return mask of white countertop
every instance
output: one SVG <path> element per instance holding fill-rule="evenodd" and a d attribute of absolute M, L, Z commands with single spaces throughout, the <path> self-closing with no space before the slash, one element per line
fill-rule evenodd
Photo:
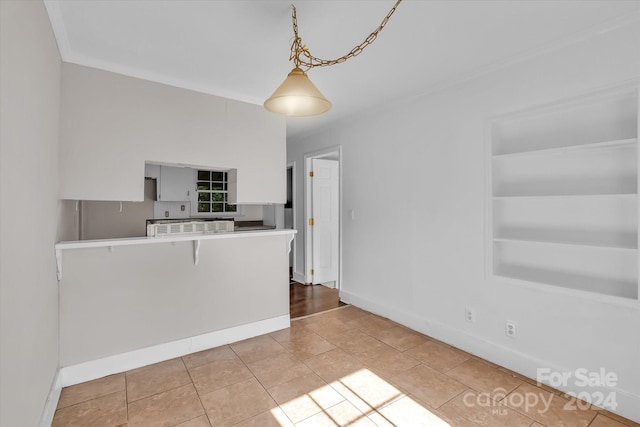
<path fill-rule="evenodd" d="M 203 240 L 226 239 L 237 238 L 255 238 L 281 235 L 290 237 L 287 243 L 288 251 L 291 251 L 291 243 L 297 231 L 290 229 L 273 229 L 271 230 L 241 231 L 201 234 L 185 234 L 172 236 L 154 237 L 142 237 L 111 239 L 90 240 L 74 241 L 66 241 L 60 242 L 55 245 L 55 249 L 57 265 L 57 277 L 59 282 L 62 278 L 62 254 L 63 250 L 135 245 L 167 243 L 185 241 L 189 241 L 193 242 L 194 264 L 198 265 L 200 242 Z"/>
<path fill-rule="evenodd" d="M 106 247 L 162 243 L 184 241 L 195 241 L 217 239 L 235 238 L 256 237 L 280 235 L 291 235 L 292 238 L 298 231 L 290 229 L 274 229 L 270 230 L 240 231 L 203 234 L 185 234 L 172 236 L 152 237 L 139 237 L 111 239 L 88 240 L 72 241 L 63 241 L 56 244 L 54 249 L 58 250 L 98 247 Z"/>

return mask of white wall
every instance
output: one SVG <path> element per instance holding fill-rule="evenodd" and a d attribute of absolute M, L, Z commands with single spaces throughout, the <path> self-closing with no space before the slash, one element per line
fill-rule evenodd
<path fill-rule="evenodd" d="M 154 218 L 154 200 L 156 192 L 155 181 L 145 179 L 145 200 L 141 202 L 92 201 L 83 201 L 81 211 L 81 230 L 80 237 L 84 240 L 139 237 L 146 236 L 146 220 Z"/>
<path fill-rule="evenodd" d="M 242 207 L 243 211 L 243 216 L 235 219 L 238 221 L 259 221 L 263 220 L 263 205 L 245 205 Z"/>
<path fill-rule="evenodd" d="M 0 426 L 38 426 L 58 365 L 58 287 L 56 279 L 54 248 L 58 231 L 57 215 L 68 207 L 58 203 L 58 141 L 61 62 L 56 43 L 44 5 L 41 1 L 0 1 L 0 109 L 1 113 L 0 148 L 0 231 L 0 314 Z"/>
<path fill-rule="evenodd" d="M 302 163 L 304 153 L 339 144 L 342 150 L 343 276 L 341 294 L 343 298 L 534 378 L 537 366 L 569 371 L 581 367 L 593 370 L 603 367 L 618 374 L 617 393 L 619 412 L 640 422 L 640 341 L 636 332 L 640 329 L 640 308 L 606 303 L 485 279 L 485 158 L 486 126 L 492 116 L 563 99 L 640 77 L 640 25 L 636 22 L 509 66 L 442 91 L 401 102 L 343 121 L 322 132 L 288 141 L 287 160 Z M 304 227 L 300 227 L 296 271 L 303 272 Z M 514 340 L 504 336 L 506 318 L 518 322 L 518 338 Z M 464 322 L 465 306 L 476 309 L 476 323 Z M 297 171 L 298 200 L 303 200 L 303 170 Z M 304 224 L 302 203 L 298 203 L 297 224 Z M 354 210 L 355 220 L 349 220 L 348 211 Z"/>
<path fill-rule="evenodd" d="M 288 261 L 287 252 L 290 235 L 252 235 L 246 234 L 231 235 L 200 241 L 198 265 L 194 265 L 194 249 L 191 241 L 169 242 L 124 246 L 71 249 L 63 251 L 63 274 L 60 286 L 60 364 L 64 367 L 250 323 L 288 315 Z"/>
<path fill-rule="evenodd" d="M 231 202 L 244 204 L 284 203 L 286 199 L 286 131 L 284 118 L 267 112 L 262 107 L 81 66 L 64 63 L 63 78 L 60 142 L 60 195 L 62 199 L 131 201 L 143 201 L 144 162 L 190 165 L 215 169 L 237 169 L 237 194 L 230 194 Z"/>

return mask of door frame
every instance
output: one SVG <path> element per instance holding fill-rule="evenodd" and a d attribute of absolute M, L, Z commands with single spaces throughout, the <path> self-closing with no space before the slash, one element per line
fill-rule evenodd
<path fill-rule="evenodd" d="M 297 229 L 296 212 L 297 209 L 296 186 L 297 166 L 296 161 L 291 161 L 287 163 L 286 170 L 291 169 L 292 171 L 291 187 L 292 207 L 292 227 L 295 231 Z M 291 244 L 292 257 L 292 269 L 294 276 L 296 275 L 297 255 L 297 239 L 294 238 Z"/>
<path fill-rule="evenodd" d="M 330 147 L 310 152 L 304 154 L 304 180 L 305 184 L 304 189 L 304 234 L 305 238 L 304 257 L 305 272 L 304 270 L 305 284 L 311 284 L 312 282 L 310 271 L 312 263 L 312 233 L 308 222 L 311 212 L 311 180 L 309 173 L 311 170 L 311 159 L 329 159 L 338 161 L 338 167 L 339 215 L 338 232 L 339 236 L 338 243 L 338 279 L 335 284 L 335 289 L 340 289 L 342 280 L 342 192 L 342 145 L 336 145 Z"/>

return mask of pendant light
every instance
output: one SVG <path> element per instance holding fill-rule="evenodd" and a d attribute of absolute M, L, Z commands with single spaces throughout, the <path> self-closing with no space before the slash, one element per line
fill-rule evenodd
<path fill-rule="evenodd" d="M 318 89 L 311 81 L 302 67 L 306 67 L 307 72 L 310 68 L 334 65 L 345 61 L 359 54 L 376 39 L 379 33 L 386 24 L 402 0 L 398 0 L 388 13 L 381 23 L 362 43 L 355 47 L 347 54 L 339 58 L 331 60 L 324 60 L 311 55 L 308 48 L 303 44 L 298 32 L 296 8 L 292 5 L 292 16 L 294 36 L 290 52 L 290 61 L 293 61 L 295 66 L 284 81 L 264 103 L 265 110 L 291 117 L 305 117 L 323 114 L 331 108 L 332 104 Z"/>
<path fill-rule="evenodd" d="M 301 68 L 297 67 L 290 72 L 285 80 L 276 90 L 269 99 L 264 102 L 264 107 L 269 111 L 292 117 L 304 117 L 318 115 L 325 113 L 331 108 L 331 103 L 316 87 Z"/>

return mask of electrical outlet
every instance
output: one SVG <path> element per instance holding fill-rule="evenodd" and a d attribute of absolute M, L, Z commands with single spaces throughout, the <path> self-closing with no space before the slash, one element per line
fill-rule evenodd
<path fill-rule="evenodd" d="M 517 334 L 517 323 L 513 321 L 509 320 L 507 320 L 505 326 L 505 335 L 511 338 L 516 338 Z"/>
<path fill-rule="evenodd" d="M 474 323 L 475 321 L 475 310 L 471 308 L 466 308 L 465 311 L 465 319 L 467 322 Z"/>

